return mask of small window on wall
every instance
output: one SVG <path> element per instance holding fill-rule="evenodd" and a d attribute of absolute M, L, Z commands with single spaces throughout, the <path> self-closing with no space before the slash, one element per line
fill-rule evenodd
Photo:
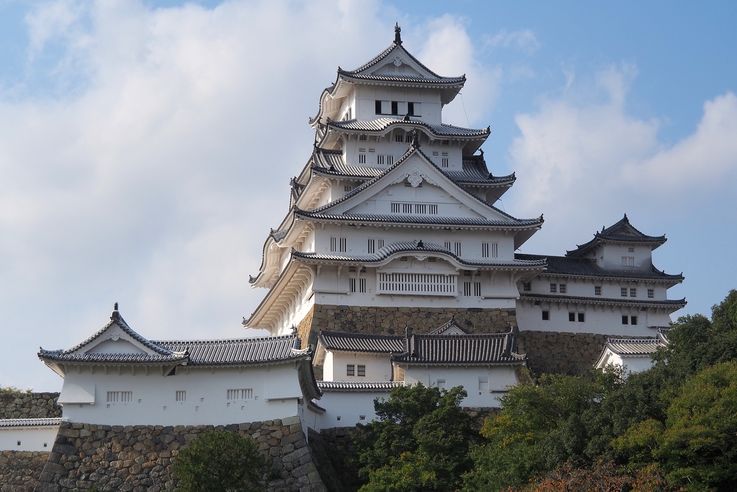
<path fill-rule="evenodd" d="M 437 215 L 438 213 L 438 205 L 434 204 L 429 204 L 429 208 L 428 210 L 429 214 L 433 215 Z"/>
<path fill-rule="evenodd" d="M 492 257 L 497 259 L 499 251 L 498 244 L 499 243 L 494 242 L 491 246 L 492 246 Z"/>
<path fill-rule="evenodd" d="M 413 116 L 415 116 L 415 103 L 413 102 L 408 102 L 408 115 Z"/>
<path fill-rule="evenodd" d="M 375 114 L 382 114 L 382 104 L 381 100 L 375 100 Z"/>
<path fill-rule="evenodd" d="M 360 278 L 359 281 L 359 292 L 362 293 L 366 293 L 366 278 Z"/>
<path fill-rule="evenodd" d="M 396 133 L 395 136 L 395 142 L 400 142 L 398 143 L 404 142 L 404 135 L 401 133 Z"/>
<path fill-rule="evenodd" d="M 631 288 L 630 287 L 629 292 L 630 297 L 636 297 L 637 295 L 637 289 L 635 288 Z"/>
<path fill-rule="evenodd" d="M 622 323 L 622 325 L 628 325 L 629 323 L 629 317 L 625 315 L 622 315 L 621 319 Z"/>
<path fill-rule="evenodd" d="M 647 292 L 647 297 L 651 299 L 654 298 L 654 289 L 648 289 Z"/>
<path fill-rule="evenodd" d="M 398 107 L 398 101 L 392 101 L 391 104 L 391 114 L 393 115 L 397 115 L 399 114 Z"/>
<path fill-rule="evenodd" d="M 359 135 L 359 141 L 367 141 L 367 136 L 366 134 L 363 134 Z"/>
<path fill-rule="evenodd" d="M 550 292 L 553 293 L 557 293 L 557 284 L 553 283 L 550 283 Z"/>
<path fill-rule="evenodd" d="M 175 401 L 180 402 L 182 402 L 186 401 L 186 390 L 177 390 L 175 393 Z"/>
<path fill-rule="evenodd" d="M 449 251 L 451 250 L 451 242 L 449 241 L 444 241 L 444 248 Z"/>
<path fill-rule="evenodd" d="M 631 267 L 635 266 L 634 265 L 634 257 L 632 256 L 622 256 L 621 258 L 622 262 L 622 266 Z"/>
<path fill-rule="evenodd" d="M 387 155 L 386 157 L 386 161 L 387 165 L 391 165 L 395 162 L 394 161 L 393 155 Z"/>
<path fill-rule="evenodd" d="M 542 320 L 547 321 L 550 319 L 550 315 L 548 310 L 543 310 L 542 313 Z"/>
<path fill-rule="evenodd" d="M 442 159 L 441 157 L 441 167 L 445 168 L 449 167 L 449 160 L 447 157 L 443 157 Z"/>
<path fill-rule="evenodd" d="M 489 243 L 487 242 L 483 242 L 481 245 L 481 254 L 482 258 L 488 258 L 489 256 Z"/>
<path fill-rule="evenodd" d="M 576 313 L 572 312 L 569 312 L 569 322 L 575 322 L 576 318 Z"/>
<path fill-rule="evenodd" d="M 358 364 L 360 365 L 357 365 L 357 376 L 361 377 L 365 377 L 366 375 L 366 366 L 362 364 Z"/>
<path fill-rule="evenodd" d="M 456 256 L 460 257 L 462 254 L 462 243 L 460 242 L 455 242 L 454 245 L 454 251 Z"/>
<path fill-rule="evenodd" d="M 594 286 L 594 294 L 597 296 L 601 296 L 602 294 L 602 286 Z"/>
<path fill-rule="evenodd" d="M 523 282 L 523 291 L 527 292 L 531 291 L 531 282 Z"/>
<path fill-rule="evenodd" d="M 585 322 L 585 313 L 579 312 L 578 314 L 577 312 L 578 322 Z"/>
<path fill-rule="evenodd" d="M 638 323 L 638 317 L 636 316 L 631 316 L 630 319 L 630 324 L 633 325 L 637 325 Z"/>
<path fill-rule="evenodd" d="M 368 239 L 367 248 L 367 252 L 370 253 L 375 253 L 376 248 L 375 245 L 375 239 Z"/>
<path fill-rule="evenodd" d="M 562 293 L 567 293 L 567 284 L 559 284 L 559 292 Z"/>
<path fill-rule="evenodd" d="M 627 297 L 627 288 L 623 287 L 619 289 L 622 297 Z"/>
<path fill-rule="evenodd" d="M 356 291 L 356 279 L 351 277 L 351 278 L 348 279 L 349 283 L 349 292 L 351 293 L 355 293 Z"/>
<path fill-rule="evenodd" d="M 358 158 L 359 165 L 360 164 L 365 164 L 366 162 L 366 154 L 364 153 L 359 153 Z"/>
<path fill-rule="evenodd" d="M 347 366 L 346 375 L 349 376 L 355 376 L 355 365 L 353 364 L 348 364 Z"/>
<path fill-rule="evenodd" d="M 634 247 L 628 247 L 628 252 L 630 253 L 634 253 Z"/>

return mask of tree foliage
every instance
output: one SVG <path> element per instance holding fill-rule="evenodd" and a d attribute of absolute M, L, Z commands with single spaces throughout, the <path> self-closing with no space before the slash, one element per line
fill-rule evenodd
<path fill-rule="evenodd" d="M 731 291 L 722 303 L 713 307 L 711 320 L 701 315 L 681 317 L 669 332 L 669 344 L 654 357 L 655 363 L 651 370 L 622 379 L 620 375 L 542 376 L 536 384 L 520 385 L 512 389 L 503 400 L 503 409 L 498 415 L 486 421 L 482 430 L 483 442 L 472 451 L 475 468 L 465 476 L 465 489 L 470 490 L 497 490 L 509 487 L 522 487 L 537 479 L 560 484 L 586 475 L 571 470 L 594 470 L 603 462 L 615 468 L 606 472 L 601 490 L 607 490 L 606 483 L 616 484 L 628 477 L 643 477 L 642 489 L 682 488 L 732 490 L 737 487 L 737 291 Z"/>
<path fill-rule="evenodd" d="M 360 473 L 367 482 L 361 489 L 365 492 L 372 491 L 454 490 L 459 487 L 462 475 L 472 464 L 469 454 L 469 445 L 479 438 L 472 425 L 472 418 L 460 408 L 460 403 L 467 393 L 460 387 L 444 390 L 418 385 L 393 389 L 387 400 L 375 400 L 375 409 L 378 419 L 360 429 L 355 441 L 362 467 Z"/>
<path fill-rule="evenodd" d="M 265 490 L 264 480 L 266 468 L 266 460 L 258 451 L 257 446 L 253 439 L 223 430 L 214 430 L 203 433 L 180 451 L 173 465 L 173 473 L 178 481 L 179 489 L 186 492 L 199 492 L 240 491 L 253 492 Z"/>

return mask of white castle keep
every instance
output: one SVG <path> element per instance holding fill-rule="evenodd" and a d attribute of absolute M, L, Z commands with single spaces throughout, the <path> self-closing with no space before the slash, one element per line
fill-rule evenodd
<path fill-rule="evenodd" d="M 321 94 L 318 114 L 309 121 L 315 131 L 314 151 L 292 183 L 288 212 L 264 243 L 260 269 L 250 284 L 269 290 L 244 326 L 269 330 L 271 336 L 238 340 L 150 341 L 128 326 L 116 308 L 109 323 L 93 336 L 68 350 L 41 350 L 39 357 L 65 379 L 60 401 L 66 419 L 85 423 L 163 425 L 227 424 L 299 416 L 305 429 L 347 426 L 374 418 L 372 401 L 397 385 L 418 383 L 440 387 L 464 386 L 468 394 L 464 404 L 470 407 L 497 407 L 501 396 L 524 375 L 523 368 L 555 370 L 572 361 L 583 367 L 638 358 L 637 371 L 646 366 L 660 330 L 670 324 L 670 314 L 684 306 L 686 300 L 668 300 L 667 290 L 684 279 L 655 269 L 651 252 L 666 241 L 665 237 L 642 234 L 625 217 L 563 256 L 521 254 L 516 251 L 543 226 L 543 217 L 517 218 L 494 206 L 515 182 L 515 175 L 497 176 L 488 167 L 481 149 L 491 129 L 468 129 L 443 123 L 442 110 L 463 88 L 466 76 L 444 77 L 433 72 L 404 48 L 399 27 L 390 46 L 356 70 L 338 69 L 336 81 Z M 585 354 L 569 350 L 580 346 Z"/>

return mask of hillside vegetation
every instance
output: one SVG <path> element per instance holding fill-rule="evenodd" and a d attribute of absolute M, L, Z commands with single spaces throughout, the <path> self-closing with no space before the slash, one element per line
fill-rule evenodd
<path fill-rule="evenodd" d="M 458 406 L 464 395 L 460 387 L 447 391 L 420 386 L 393 390 L 388 401 L 375 403 L 379 420 L 361 428 L 355 441 L 364 491 L 463 490 L 572 490 L 737 490 L 737 291 L 732 290 L 723 302 L 713 307 L 711 319 L 701 315 L 682 317 L 671 327 L 668 346 L 657 353 L 653 369 L 624 378 L 622 374 L 593 372 L 586 376 L 543 375 L 534 382 L 513 387 L 503 400 L 503 410 L 485 420 L 480 432 Z"/>

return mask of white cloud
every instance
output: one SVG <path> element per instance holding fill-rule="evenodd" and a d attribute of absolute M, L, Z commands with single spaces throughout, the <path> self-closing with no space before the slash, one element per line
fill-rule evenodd
<path fill-rule="evenodd" d="M 531 54 L 537 51 L 541 45 L 533 31 L 529 29 L 525 29 L 510 31 L 503 29 L 495 34 L 487 37 L 484 44 L 489 47 L 494 48 L 513 48 L 528 54 Z"/>
<path fill-rule="evenodd" d="M 31 38 L 29 68 L 33 79 L 51 77 L 0 103 L 0 257 L 11 260 L 0 263 L 0 322 L 5 336 L 0 352 L 0 384 L 56 389 L 59 381 L 34 358 L 39 345 L 49 348 L 67 347 L 102 326 L 113 301 L 120 301 L 124 317 L 146 336 L 168 337 L 244 336 L 240 317 L 248 314 L 267 291 L 248 287 L 248 274 L 257 272 L 265 233 L 280 221 L 288 206 L 288 180 L 305 164 L 313 142 L 306 118 L 315 114 L 320 91 L 334 80 L 336 66 L 359 66 L 393 40 L 393 16 L 385 21 L 378 2 L 226 2 L 212 9 L 194 5 L 157 9 L 137 1 L 63 2 L 43 3 L 26 17 Z M 442 36 L 464 51 L 458 61 L 448 52 L 432 61 L 440 71 L 485 74 L 475 61 L 463 24 L 452 17 L 416 27 L 406 24 L 405 29 L 428 44 L 407 42 L 408 49 L 425 53 Z M 474 106 L 489 103 L 480 87 L 467 93 Z M 46 91 L 63 79 L 62 90 Z M 426 34 L 439 26 L 441 33 Z"/>
<path fill-rule="evenodd" d="M 484 119 L 498 96 L 502 73 L 501 68 L 484 65 L 478 61 L 478 54 L 466 30 L 462 19 L 447 14 L 429 22 L 422 30 L 429 34 L 417 56 L 435 72 L 445 76 L 454 76 L 465 74 L 468 80 L 460 95 L 444 109 L 443 117 L 447 122 L 463 126 L 486 126 Z"/>
<path fill-rule="evenodd" d="M 537 112 L 517 115 L 516 121 L 520 134 L 511 144 L 509 157 L 519 179 L 510 195 L 510 209 L 519 215 L 532 216 L 545 212 L 546 225 L 525 248 L 553 254 L 558 253 L 590 238 L 581 231 L 588 227 L 591 232 L 618 219 L 626 212 L 643 227 L 652 226 L 651 233 L 663 233 L 657 218 L 670 217 L 676 209 L 683 213 L 690 205 L 688 200 L 673 200 L 680 195 L 708 197 L 723 187 L 737 171 L 737 98 L 730 92 L 705 103 L 703 117 L 695 132 L 670 145 L 660 137 L 661 124 L 658 120 L 637 118 L 626 110 L 628 91 L 636 72 L 634 66 L 611 66 L 596 76 L 597 100 L 591 101 L 590 90 L 575 83 L 560 96 L 543 101 Z"/>

